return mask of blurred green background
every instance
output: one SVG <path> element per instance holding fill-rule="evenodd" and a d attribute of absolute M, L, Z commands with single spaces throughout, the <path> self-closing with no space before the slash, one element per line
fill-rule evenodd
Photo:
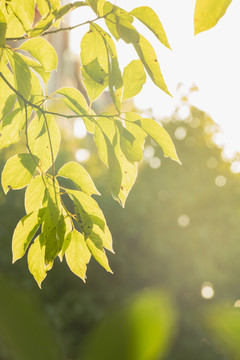
<path fill-rule="evenodd" d="M 126 203 L 126 208 L 122 209 L 111 197 L 108 190 L 106 170 L 98 158 L 95 146 L 90 135 L 80 139 L 68 136 L 73 130 L 65 131 L 57 168 L 65 161 L 72 160 L 79 149 L 90 150 L 88 161 L 82 163 L 93 177 L 102 197 L 96 197 L 103 210 L 113 236 L 115 255 L 108 254 L 114 275 L 108 273 L 92 259 L 88 267 L 86 285 L 69 271 L 68 267 L 57 259 L 54 267 L 49 273 L 40 291 L 27 269 L 26 258 L 11 265 L 11 236 L 17 222 L 24 214 L 23 203 L 24 191 L 10 191 L 6 198 L 0 191 L 0 288 L 0 360 L 29 360 L 36 353 L 35 359 L 74 359 L 179 360 L 192 359 L 216 360 L 240 358 L 240 340 L 240 317 L 238 309 L 240 296 L 240 175 L 234 172 L 238 165 L 238 157 L 233 165 L 222 158 L 222 150 L 214 144 L 213 137 L 219 129 L 204 112 L 189 106 L 189 115 L 183 120 L 179 120 L 180 106 L 163 125 L 172 137 L 183 166 L 164 158 L 161 151 L 152 140 L 147 140 L 144 160 L 140 166 L 139 175 Z M 13 150 L 9 149 L 1 153 L 0 163 L 1 169 Z M 144 342 L 149 335 L 150 352 L 143 355 Z M 136 337 L 136 349 L 130 349 L 133 341 L 126 342 Z"/>

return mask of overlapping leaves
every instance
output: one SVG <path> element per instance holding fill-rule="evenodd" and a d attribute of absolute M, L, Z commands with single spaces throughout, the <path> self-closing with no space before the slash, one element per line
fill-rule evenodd
<path fill-rule="evenodd" d="M 21 258 L 27 253 L 29 270 L 40 286 L 57 257 L 62 261 L 65 256 L 69 268 L 85 282 L 87 266 L 92 255 L 107 271 L 111 272 L 105 250 L 113 252 L 111 235 L 104 216 L 92 195 L 100 195 L 88 172 L 79 164 L 72 161 L 65 164 L 56 173 L 55 164 L 61 141 L 60 131 L 54 115 L 59 113 L 51 112 L 47 107 L 49 97 L 46 91 L 51 72 L 57 70 L 58 58 L 55 49 L 44 37 L 47 33 L 57 32 L 63 16 L 77 8 L 88 5 L 98 16 L 94 21 L 90 21 L 89 29 L 81 41 L 81 70 L 87 94 L 86 98 L 78 89 L 67 87 L 56 90 L 57 102 L 64 102 L 72 115 L 58 114 L 66 117 L 82 117 L 88 132 L 94 135 L 99 156 L 108 169 L 110 191 L 115 199 L 123 206 L 136 179 L 138 171 L 138 164 L 142 160 L 145 140 L 147 135 L 151 136 L 162 149 L 165 156 L 169 157 L 179 162 L 172 140 L 160 124 L 151 119 L 143 118 L 135 113 L 122 113 L 122 102 L 131 98 L 138 94 L 146 81 L 146 72 L 159 88 L 169 94 L 160 69 L 153 46 L 137 31 L 133 24 L 135 18 L 142 22 L 157 38 L 164 45 L 169 48 L 166 35 L 158 17 L 152 9 L 146 6 L 137 8 L 129 13 L 105 0 L 94 0 L 78 1 L 61 6 L 60 0 L 10 0 L 0 2 L 0 94 L 2 101 L 0 105 L 0 149 L 16 144 L 21 138 L 25 139 L 26 151 L 12 156 L 5 164 L 2 174 L 2 185 L 4 192 L 25 188 L 25 206 L 26 214 L 18 223 L 14 231 L 12 244 L 13 262 Z M 139 58 L 132 61 L 121 71 L 115 44 L 112 36 L 117 40 L 121 39 L 127 44 L 133 45 Z M 112 113 L 96 114 L 90 106 L 107 87 L 116 110 Z M 24 40 L 19 47 L 6 46 L 6 40 Z M 100 18 L 104 18 L 111 35 L 95 22 Z M 34 18 L 38 9 L 38 21 Z"/>

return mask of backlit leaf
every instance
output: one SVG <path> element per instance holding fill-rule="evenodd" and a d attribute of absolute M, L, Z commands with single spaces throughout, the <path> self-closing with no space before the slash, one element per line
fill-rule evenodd
<path fill-rule="evenodd" d="M 41 211 L 38 210 L 30 213 L 30 214 L 24 216 L 18 223 L 15 229 L 13 234 L 12 245 L 13 263 L 17 260 L 21 258 L 25 253 L 27 248 L 41 223 L 43 219 L 44 209 L 41 209 Z"/>
<path fill-rule="evenodd" d="M 93 223 L 93 222 L 90 216 L 83 208 L 81 204 L 77 198 L 72 195 L 71 195 L 74 205 L 74 212 L 76 223 L 76 224 L 75 228 L 79 231 L 84 234 L 84 239 L 88 238 L 92 231 Z"/>
<path fill-rule="evenodd" d="M 46 180 L 43 175 L 38 175 L 32 179 L 27 188 L 25 194 L 25 209 L 27 214 L 31 213 L 31 212 L 39 209 L 46 205 L 46 200 L 47 202 L 46 195 Z"/>
<path fill-rule="evenodd" d="M 27 51 L 42 65 L 45 71 L 49 72 L 53 70 L 57 69 L 58 58 L 57 55 L 56 51 L 52 45 L 46 40 L 42 38 L 39 37 L 37 38 L 30 39 L 24 42 L 20 47 L 20 49 Z"/>
<path fill-rule="evenodd" d="M 82 66 L 81 71 L 82 79 L 84 83 L 85 87 L 87 91 L 88 96 L 91 102 L 92 102 L 98 98 L 102 93 L 104 91 L 108 84 L 107 78 L 105 78 L 105 80 L 103 84 L 100 84 L 98 83 L 89 76 L 86 72 Z"/>
<path fill-rule="evenodd" d="M 112 273 L 112 271 L 110 268 L 107 257 L 105 251 L 103 247 L 103 242 L 99 233 L 100 232 L 95 232 L 95 230 L 96 226 L 94 226 L 92 231 L 90 235 L 86 241 L 86 243 L 93 256 L 100 265 L 104 267 L 107 271 Z"/>
<path fill-rule="evenodd" d="M 31 29 L 33 23 L 35 7 L 35 1 L 33 0 L 20 0 L 22 1 L 16 0 L 12 0 L 12 1 L 8 3 L 8 8 L 9 6 L 12 10 L 17 19 L 19 20 L 23 27 L 25 31 L 26 32 Z"/>
<path fill-rule="evenodd" d="M 68 87 L 58 89 L 57 93 L 58 93 L 64 96 L 63 100 L 68 107 L 77 114 L 82 115 L 92 114 L 88 107 L 87 103 L 83 95 L 77 89 Z M 94 133 L 95 125 L 90 116 L 89 115 L 89 119 L 87 116 L 83 116 L 83 120 L 87 129 L 89 133 Z"/>
<path fill-rule="evenodd" d="M 70 269 L 74 274 L 78 276 L 85 282 L 86 276 L 87 264 L 89 263 L 91 256 L 91 254 L 88 248 L 84 239 L 83 235 L 76 230 L 74 228 L 73 231 L 68 235 L 70 238 L 70 242 L 68 247 L 65 253 L 66 260 L 68 265 Z"/>
<path fill-rule="evenodd" d="M 146 75 L 141 61 L 139 60 L 133 60 L 124 68 L 123 77 L 123 86 L 124 86 L 122 102 L 137 95 L 141 90 L 143 85 L 146 81 Z"/>
<path fill-rule="evenodd" d="M 106 46 L 104 40 L 97 30 L 96 31 L 95 25 L 90 25 L 89 31 L 83 36 L 81 43 L 81 59 L 82 65 L 85 71 L 92 79 L 98 83 L 103 84 L 105 79 L 108 74 L 108 56 Z"/>
<path fill-rule="evenodd" d="M 1 121 L 3 117 L 7 115 L 13 108 L 16 101 L 16 95 L 9 87 L 1 77 L 0 80 L 0 100 L 1 98 L 0 105 L 0 121 Z M 10 70 L 6 64 L 5 63 L 4 65 L 2 60 L 1 67 L 1 71 L 4 76 L 13 87 L 14 85 L 14 80 L 12 72 Z"/>
<path fill-rule="evenodd" d="M 88 2 L 89 4 L 94 11 L 97 15 L 102 16 L 103 14 L 103 8 L 106 0 L 87 0 L 87 4 Z"/>
<path fill-rule="evenodd" d="M 33 159 L 31 155 L 27 153 L 22 153 L 24 154 L 19 154 L 12 157 L 7 161 L 3 169 L 2 174 L 2 186 L 5 194 L 11 189 L 19 189 L 23 188 L 29 184 L 37 167 L 38 158 Z"/>
<path fill-rule="evenodd" d="M 90 176 L 86 170 L 79 164 L 75 162 L 71 161 L 63 165 L 63 167 L 59 170 L 58 175 L 58 176 L 62 176 L 72 180 L 81 190 L 89 195 L 94 194 L 99 194 Z"/>
<path fill-rule="evenodd" d="M 15 52 L 9 51 L 7 51 L 7 55 L 14 75 L 14 79 L 15 87 L 18 91 L 24 98 L 28 100 L 30 96 L 31 92 L 31 74 L 29 68 L 20 55 Z M 23 106 L 23 102 L 21 98 L 22 97 L 18 97 L 19 102 L 21 106 Z"/>
<path fill-rule="evenodd" d="M 39 235 L 31 246 L 28 252 L 28 267 L 30 272 L 33 276 L 38 284 L 38 285 L 41 289 L 41 284 L 42 282 L 45 278 L 47 274 L 47 269 L 45 263 L 45 248 L 41 243 L 40 239 L 41 235 Z"/>
<path fill-rule="evenodd" d="M 51 10 L 50 2 L 47 0 L 36 0 L 37 6 L 39 11 L 42 16 L 50 12 Z"/>
<path fill-rule="evenodd" d="M 15 16 L 11 7 L 7 6 L 7 9 L 6 10 L 5 2 L 1 2 L 0 5 L 0 9 L 5 17 L 7 22 L 7 24 L 6 37 L 8 38 L 21 36 L 25 34 L 25 31 L 22 24 L 16 16 Z"/>
<path fill-rule="evenodd" d="M 126 157 L 130 162 L 139 162 L 142 160 L 143 154 L 143 149 L 140 142 L 138 140 L 133 134 L 124 127 L 123 127 L 121 122 L 117 121 L 117 124 L 120 135 L 120 145 L 121 149 Z"/>
<path fill-rule="evenodd" d="M 167 39 L 165 32 L 161 23 L 156 13 L 155 13 L 153 9 L 147 6 L 142 6 L 132 10 L 130 13 L 148 27 L 154 34 L 161 43 L 170 49 L 170 46 Z"/>
<path fill-rule="evenodd" d="M 23 128 L 25 124 L 25 115 L 21 110 L 20 108 L 16 108 L 16 109 L 12 111 L 9 115 L 5 116 L 0 124 L 0 149 L 2 149 L 9 146 L 9 145 L 17 143 L 20 139 L 20 133 Z"/>
<path fill-rule="evenodd" d="M 1 47 L 5 46 L 6 40 L 5 41 L 7 26 L 6 18 L 1 10 L 0 11 L 0 47 Z"/>
<path fill-rule="evenodd" d="M 30 148 L 32 153 L 37 156 L 40 160 L 40 166 L 43 171 L 46 171 L 52 164 L 52 159 L 51 146 L 52 148 L 54 161 L 56 157 L 59 149 L 60 141 L 60 132 L 57 124 L 53 116 L 48 114 L 47 113 L 45 117 L 42 113 L 33 119 L 28 127 L 29 148 Z M 50 133 L 51 145 L 49 139 L 49 135 Z M 48 134 L 48 130 L 49 130 L 49 134 Z"/>
<path fill-rule="evenodd" d="M 195 10 L 194 17 L 194 30 L 195 34 L 197 34 L 203 31 L 207 30 L 211 28 L 217 24 L 219 20 L 225 13 L 232 0 L 196 0 Z"/>
<path fill-rule="evenodd" d="M 38 62 L 29 57 L 22 54 L 19 54 L 23 59 L 25 63 L 40 75 L 46 84 L 49 80 L 50 74 L 50 72 L 45 71 L 45 70 L 42 65 Z"/>
<path fill-rule="evenodd" d="M 165 92 L 170 95 L 170 94 L 166 85 L 160 69 L 156 54 L 151 44 L 150 44 L 141 34 L 138 42 L 133 44 L 136 51 L 146 70 L 148 74 L 152 80 L 159 88 Z"/>
<path fill-rule="evenodd" d="M 83 1 L 75 1 L 74 3 L 70 3 L 63 6 L 59 8 L 53 12 L 56 20 L 60 19 L 65 15 L 71 11 L 72 11 L 78 8 L 83 6 L 87 6 L 87 3 Z"/>

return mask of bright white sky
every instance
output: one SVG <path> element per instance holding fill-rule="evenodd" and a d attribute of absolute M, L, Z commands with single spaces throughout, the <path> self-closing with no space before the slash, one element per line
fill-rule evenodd
<path fill-rule="evenodd" d="M 154 113 L 158 118 L 171 115 L 179 98 L 176 92 L 177 87 L 180 82 L 188 89 L 194 84 L 198 85 L 199 91 L 192 94 L 190 98 L 191 103 L 206 111 L 222 127 L 223 135 L 221 141 L 226 144 L 226 152 L 230 155 L 235 151 L 240 151 L 240 28 L 240 1 L 233 0 L 226 14 L 214 28 L 196 36 L 193 35 L 193 20 L 195 0 L 117 0 L 115 4 L 129 11 L 138 6 L 148 5 L 153 8 L 158 15 L 165 29 L 172 51 L 167 49 L 157 41 L 155 37 L 137 21 L 136 26 L 143 35 L 148 38 L 154 47 L 167 85 L 174 98 L 172 98 L 165 94 L 148 80 L 141 93 L 135 98 L 135 104 L 142 109 L 152 108 Z M 118 44 L 120 63 L 123 67 L 133 59 L 137 57 L 131 45 L 127 45 L 120 40 Z M 87 30 L 84 26 L 71 32 L 70 49 L 75 53 L 79 54 L 80 39 Z M 83 7 L 80 11 L 72 12 L 71 25 L 84 21 L 89 13 Z"/>

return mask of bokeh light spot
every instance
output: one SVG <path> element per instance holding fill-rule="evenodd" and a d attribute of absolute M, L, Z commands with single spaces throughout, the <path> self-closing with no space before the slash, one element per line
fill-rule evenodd
<path fill-rule="evenodd" d="M 213 288 L 213 284 L 210 282 L 205 282 L 202 284 L 201 291 L 201 296 L 205 299 L 209 299 L 213 298 L 215 293 Z"/>
<path fill-rule="evenodd" d="M 190 221 L 190 219 L 188 215 L 184 214 L 183 214 L 179 216 L 177 220 L 179 226 L 183 228 L 187 227 L 189 225 Z"/>
<path fill-rule="evenodd" d="M 90 154 L 89 150 L 85 149 L 78 149 L 75 153 L 75 157 L 78 162 L 83 162 L 87 161 L 90 156 Z"/>
<path fill-rule="evenodd" d="M 222 175 L 218 175 L 215 179 L 215 182 L 216 186 L 221 187 L 225 186 L 227 181 L 226 177 Z"/>
<path fill-rule="evenodd" d="M 161 161 L 160 158 L 156 157 L 152 157 L 149 162 L 150 167 L 154 169 L 158 169 L 161 165 Z"/>
<path fill-rule="evenodd" d="M 185 128 L 181 126 L 180 126 L 176 128 L 175 133 L 175 135 L 174 133 L 176 139 L 179 140 L 183 140 L 186 136 L 187 133 Z"/>

